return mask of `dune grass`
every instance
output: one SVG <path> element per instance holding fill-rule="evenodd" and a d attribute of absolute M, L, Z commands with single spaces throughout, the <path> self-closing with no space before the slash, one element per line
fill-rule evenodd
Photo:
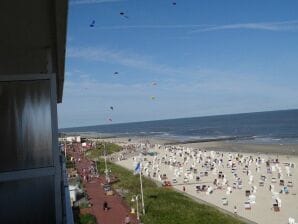
<path fill-rule="evenodd" d="M 207 205 L 201 204 L 182 194 L 171 189 L 162 188 L 157 186 L 155 182 L 146 178 L 143 178 L 143 182 L 144 196 L 146 215 L 141 216 L 141 220 L 146 224 L 208 224 L 237 224 L 244 223 L 233 217 L 223 213 L 214 208 Z M 119 182 L 113 184 L 113 189 L 124 189 L 126 202 L 132 207 L 136 208 L 135 202 L 131 202 L 132 196 L 135 195 L 140 194 L 140 186 L 139 175 L 133 175 L 132 171 L 130 171 L 122 167 L 112 163 L 108 163 L 108 167 L 111 169 L 113 174 L 117 176 L 120 180 Z M 101 160 L 99 163 L 100 170 L 104 170 L 104 164 Z"/>
<path fill-rule="evenodd" d="M 101 143 L 98 143 L 96 148 L 91 150 L 89 150 L 86 152 L 86 156 L 91 159 L 94 160 L 98 159 L 100 157 L 104 156 L 104 151 L 106 151 L 106 154 L 109 155 L 113 153 L 114 153 L 118 152 L 122 150 L 122 147 L 116 144 L 112 143 L 105 143 L 105 146 L 103 142 L 99 142 Z"/>

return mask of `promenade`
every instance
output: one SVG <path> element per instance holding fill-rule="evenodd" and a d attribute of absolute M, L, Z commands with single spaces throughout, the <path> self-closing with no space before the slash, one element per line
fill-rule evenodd
<path fill-rule="evenodd" d="M 105 182 L 105 179 L 103 175 L 98 178 L 94 177 L 89 177 L 87 181 L 84 177 L 92 165 L 92 161 L 85 157 L 83 153 L 82 148 L 77 144 L 73 144 L 73 149 L 70 149 L 67 151 L 68 155 L 73 157 L 75 161 L 75 166 L 83 182 L 84 189 L 86 193 L 89 197 L 89 202 L 93 205 L 89 208 L 81 209 L 82 214 L 89 213 L 95 216 L 97 220 L 98 224 L 124 224 L 125 215 L 129 215 L 131 220 L 131 224 L 137 224 L 139 223 L 135 216 L 131 215 L 129 207 L 115 191 L 113 196 L 106 196 L 105 192 L 102 186 Z M 108 204 L 109 210 L 104 212 L 103 208 L 103 204 L 105 200 Z"/>

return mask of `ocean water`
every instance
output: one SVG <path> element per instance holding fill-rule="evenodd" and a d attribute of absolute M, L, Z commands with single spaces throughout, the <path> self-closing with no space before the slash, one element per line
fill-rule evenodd
<path fill-rule="evenodd" d="M 263 112 L 227 115 L 187 118 L 141 122 L 117 124 L 82 127 L 60 129 L 60 132 L 89 132 L 96 133 L 103 136 L 153 136 L 158 138 L 175 139 L 179 141 L 192 141 L 201 140 L 203 141 L 224 139 L 242 141 L 253 141 L 261 143 L 298 143 L 298 110 L 286 110 L 282 111 Z"/>

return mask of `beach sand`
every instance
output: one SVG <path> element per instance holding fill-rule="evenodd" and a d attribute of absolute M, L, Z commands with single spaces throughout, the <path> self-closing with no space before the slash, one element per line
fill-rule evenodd
<path fill-rule="evenodd" d="M 232 213 L 234 212 L 234 206 L 237 206 L 237 215 L 244 217 L 257 223 L 263 224 L 267 223 L 276 224 L 288 223 L 288 218 L 292 217 L 298 221 L 298 171 L 297 167 L 298 163 L 298 157 L 290 154 L 292 154 L 293 149 L 297 149 L 297 145 L 267 145 L 226 142 L 206 142 L 202 143 L 195 143 L 180 145 L 187 148 L 191 151 L 195 148 L 203 150 L 208 150 L 205 155 L 210 155 L 210 150 L 219 151 L 218 156 L 223 153 L 224 163 L 224 167 L 219 167 L 219 170 L 223 172 L 231 185 L 235 179 L 231 169 L 226 167 L 226 165 L 229 155 L 235 156 L 239 151 L 245 157 L 251 156 L 255 159 L 260 156 L 265 161 L 269 159 L 279 159 L 279 167 L 281 167 L 283 178 L 286 186 L 288 181 L 292 181 L 294 186 L 289 188 L 289 194 L 282 193 L 277 195 L 281 200 L 281 208 L 279 212 L 276 212 L 272 209 L 273 205 L 272 192 L 269 191 L 269 184 L 274 185 L 275 192 L 279 192 L 282 187 L 279 185 L 278 172 L 276 171 L 271 174 L 267 173 L 266 163 L 261 163 L 259 172 L 256 171 L 254 161 L 249 168 L 254 178 L 253 183 L 249 185 L 249 175 L 243 172 L 243 167 L 237 165 L 237 174 L 243 181 L 243 185 L 242 189 L 232 189 L 232 194 L 226 194 L 226 188 L 223 190 L 214 189 L 213 193 L 208 195 L 204 192 L 197 193 L 196 189 L 196 185 L 205 185 L 214 187 L 213 182 L 216 177 L 217 179 L 217 174 L 210 171 L 206 177 L 201 177 L 200 181 L 196 182 L 194 174 L 194 180 L 189 180 L 188 184 L 183 183 L 185 172 L 186 174 L 190 164 L 183 166 L 183 173 L 181 177 L 174 176 L 174 167 L 160 163 L 159 168 L 161 174 L 166 174 L 169 180 L 176 178 L 178 183 L 173 185 L 176 190 L 183 191 L 183 185 L 190 197 L 198 198 Z M 255 203 L 251 205 L 251 210 L 246 210 L 243 203 L 249 199 L 245 194 L 245 190 L 251 190 L 252 185 L 258 187 L 254 195 L 256 196 Z M 124 160 L 115 162 L 116 163 L 131 170 L 133 170 L 136 163 L 131 156 Z M 108 141 L 124 145 L 128 143 L 128 138 L 109 138 Z M 158 158 L 169 156 L 163 146 L 159 150 L 156 146 L 152 150 L 158 153 Z M 290 169 L 292 176 L 287 176 L 284 163 L 293 162 L 296 166 Z M 149 140 L 151 144 L 163 144 L 168 142 L 160 139 L 154 140 L 153 138 Z M 129 143 L 137 143 L 144 142 L 144 138 L 139 138 L 134 137 Z M 259 186 L 260 176 L 265 175 L 268 179 L 264 182 L 264 186 Z M 195 164 L 199 172 L 206 170 L 199 164 Z M 227 198 L 229 205 L 222 205 L 222 198 Z M 154 156 L 146 156 L 147 161 L 152 161 Z M 277 179 L 277 183 L 271 183 L 272 177 Z M 182 162 L 182 157 L 176 160 Z M 157 177 L 153 179 L 160 181 Z"/>

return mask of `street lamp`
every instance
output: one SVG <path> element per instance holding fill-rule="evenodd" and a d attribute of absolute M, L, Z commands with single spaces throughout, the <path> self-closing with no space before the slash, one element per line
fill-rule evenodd
<path fill-rule="evenodd" d="M 136 206 L 137 216 L 137 220 L 139 220 L 140 219 L 139 214 L 139 204 L 138 206 L 139 196 L 141 195 L 137 194 L 139 195 L 133 195 L 131 201 L 132 202 L 136 202 Z"/>
<path fill-rule="evenodd" d="M 106 181 L 110 182 L 110 180 L 108 172 L 107 164 L 106 145 L 104 141 L 104 154 L 105 168 L 105 173 Z"/>

